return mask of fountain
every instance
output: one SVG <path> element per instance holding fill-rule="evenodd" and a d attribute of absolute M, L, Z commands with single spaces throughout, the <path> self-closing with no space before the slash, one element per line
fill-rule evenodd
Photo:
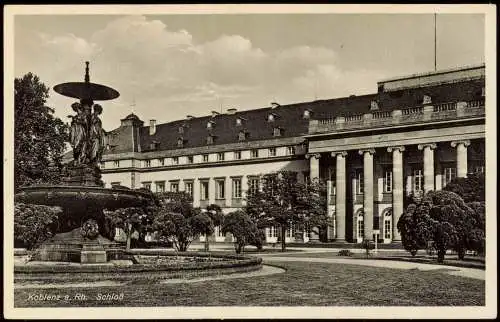
<path fill-rule="evenodd" d="M 103 209 L 111 210 L 128 207 L 139 207 L 144 205 L 152 199 L 147 193 L 123 189 L 110 189 L 104 188 L 98 164 L 101 161 L 105 146 L 104 141 L 104 132 L 99 116 L 102 112 L 102 106 L 93 102 L 99 100 L 110 100 L 118 97 L 119 93 L 110 87 L 90 82 L 89 69 L 89 62 L 86 62 L 86 69 L 84 82 L 70 82 L 57 85 L 53 88 L 59 94 L 81 100 L 70 105 L 77 114 L 71 116 L 70 143 L 73 149 L 73 160 L 64 167 L 60 185 L 39 185 L 20 188 L 15 197 L 16 202 L 62 207 L 63 211 L 62 218 L 60 217 L 58 234 L 40 246 L 36 256 L 43 261 L 63 261 L 87 263 L 101 263 L 106 262 L 111 258 L 117 258 L 124 252 L 118 244 L 106 238 L 113 235 L 106 224 Z"/>

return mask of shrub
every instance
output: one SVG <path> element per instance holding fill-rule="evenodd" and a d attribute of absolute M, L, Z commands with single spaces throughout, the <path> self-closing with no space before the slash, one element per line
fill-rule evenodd
<path fill-rule="evenodd" d="M 246 245 L 253 243 L 257 244 L 257 246 L 263 242 L 262 235 L 262 231 L 258 229 L 256 224 L 249 215 L 244 212 L 240 210 L 240 211 L 231 212 L 225 217 L 222 225 L 222 229 L 223 233 L 230 232 L 236 240 L 235 243 L 235 250 L 237 254 L 241 253 Z"/>
<path fill-rule="evenodd" d="M 337 256 L 346 256 L 350 257 L 354 254 L 348 249 L 343 249 L 338 252 Z"/>
<path fill-rule="evenodd" d="M 32 249 L 39 244 L 53 236 L 58 227 L 58 217 L 62 214 L 62 210 L 60 207 L 56 207 L 19 203 L 15 203 L 14 220 L 14 234 L 17 244 L 21 243 L 28 249 Z"/>

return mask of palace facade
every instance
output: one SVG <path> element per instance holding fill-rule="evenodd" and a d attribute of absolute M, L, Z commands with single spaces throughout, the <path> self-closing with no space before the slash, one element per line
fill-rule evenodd
<path fill-rule="evenodd" d="M 192 195 L 194 206 L 203 208 L 210 204 L 218 204 L 226 214 L 244 206 L 246 192 L 259 188 L 259 175 L 280 170 L 297 171 L 300 180 L 322 179 L 328 182 L 328 213 L 334 220 L 333 226 L 318 235 L 316 230 L 298 235 L 292 226 L 286 235 L 286 242 L 318 240 L 359 243 L 365 238 L 373 239 L 375 232 L 381 242 L 392 243 L 402 240 L 395 226 L 403 210 L 405 196 L 415 193 L 441 189 L 454 177 L 465 177 L 469 173 L 485 171 L 485 66 L 481 65 L 395 78 L 378 82 L 378 93 L 286 105 L 273 104 L 269 107 L 243 111 L 232 109 L 202 117 L 187 116 L 183 119 L 161 124 L 151 119 L 147 125 L 133 113 L 121 120 L 121 126 L 107 134 L 107 149 L 101 165 L 103 179 L 107 187 L 121 185 L 133 188 L 145 187 L 154 191 L 186 191 Z M 267 243 L 277 242 L 278 228 L 266 228 Z M 232 236 L 224 236 L 216 228 L 215 241 L 231 241 Z"/>

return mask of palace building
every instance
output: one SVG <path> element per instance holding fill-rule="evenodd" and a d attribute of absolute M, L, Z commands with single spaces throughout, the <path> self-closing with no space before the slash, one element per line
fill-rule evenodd
<path fill-rule="evenodd" d="M 334 225 L 320 235 L 323 241 L 360 242 L 365 238 L 373 239 L 373 233 L 379 231 L 379 240 L 385 244 L 402 240 L 395 225 L 403 211 L 404 197 L 413 193 L 442 189 L 454 177 L 465 177 L 469 173 L 485 171 L 485 66 L 481 65 L 394 78 L 378 82 L 378 92 L 367 95 L 346 97 L 285 105 L 273 103 L 268 107 L 242 111 L 232 109 L 202 117 L 187 116 L 183 119 L 160 124 L 151 119 L 147 125 L 136 115 L 130 114 L 121 120 L 121 126 L 107 133 L 107 149 L 101 164 L 102 174 L 106 187 L 120 185 L 132 188 L 145 187 L 154 191 L 186 191 L 192 195 L 194 206 L 203 208 L 210 204 L 218 204 L 226 214 L 244 206 L 246 192 L 259 188 L 259 175 L 282 170 L 297 171 L 300 180 L 319 178 L 328 182 L 328 213 L 333 219 Z M 292 226 L 286 236 L 286 242 L 319 240 L 320 236 L 314 231 L 299 237 Z M 278 228 L 266 228 L 267 243 L 277 242 Z M 215 241 L 230 241 L 232 236 L 224 236 L 216 228 Z"/>

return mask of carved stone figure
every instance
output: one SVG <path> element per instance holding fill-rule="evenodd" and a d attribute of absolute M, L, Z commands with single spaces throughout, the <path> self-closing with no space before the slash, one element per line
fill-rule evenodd
<path fill-rule="evenodd" d="M 92 163 L 96 163 L 101 161 L 105 146 L 105 133 L 102 127 L 102 122 L 98 116 L 102 113 L 102 108 L 98 103 L 93 106 L 94 113 L 92 114 L 90 126 L 90 138 L 89 161 Z"/>
<path fill-rule="evenodd" d="M 87 146 L 87 142 L 86 119 L 84 114 L 82 105 L 76 102 L 71 105 L 72 108 L 77 114 L 73 116 L 69 116 L 72 120 L 70 130 L 70 143 L 73 149 L 73 156 L 76 163 L 82 163 L 84 162 Z"/>

